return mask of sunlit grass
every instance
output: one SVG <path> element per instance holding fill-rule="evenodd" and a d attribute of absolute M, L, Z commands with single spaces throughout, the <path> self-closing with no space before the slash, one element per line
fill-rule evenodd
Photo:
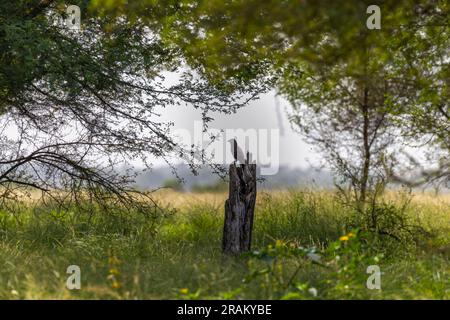
<path fill-rule="evenodd" d="M 48 208 L 37 211 L 25 205 L 20 213 L 13 215 L 5 209 L 0 214 L 0 299 L 142 299 L 215 298 L 278 299 L 283 297 L 335 299 L 348 298 L 413 298 L 436 299 L 449 298 L 450 201 L 448 196 L 437 197 L 431 194 L 414 194 L 406 212 L 412 220 L 424 227 L 430 235 L 413 244 L 407 245 L 384 240 L 382 244 L 369 247 L 362 253 L 350 252 L 349 255 L 365 254 L 360 265 L 339 266 L 339 270 L 322 267 L 302 258 L 280 256 L 277 264 L 247 256 L 237 257 L 224 257 L 221 253 L 224 193 L 203 193 L 199 194 L 162 191 L 155 194 L 161 205 L 176 209 L 174 213 L 158 221 L 154 230 L 155 222 L 141 215 L 109 215 L 98 213 L 89 220 L 88 216 L 68 211 L 50 214 Z M 319 253 L 325 255 L 328 246 L 348 231 L 346 227 L 351 212 L 328 191 L 260 191 L 258 195 L 253 238 L 253 248 L 258 251 L 278 243 L 291 247 L 316 247 Z M 382 291 L 366 290 L 364 264 L 378 254 L 382 257 L 379 263 L 383 272 Z M 65 286 L 67 277 L 66 268 L 73 264 L 81 266 L 82 290 L 67 290 Z M 317 297 L 302 293 L 291 294 L 300 284 L 317 289 Z M 391 191 L 385 197 L 401 206 L 405 200 Z"/>

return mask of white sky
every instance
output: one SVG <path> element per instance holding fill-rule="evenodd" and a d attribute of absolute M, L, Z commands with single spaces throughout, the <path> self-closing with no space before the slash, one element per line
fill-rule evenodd
<path fill-rule="evenodd" d="M 288 120 L 287 113 L 290 109 L 289 103 L 280 97 L 276 98 L 274 91 L 261 96 L 260 99 L 253 101 L 246 107 L 240 109 L 234 114 L 229 115 L 215 113 L 212 118 L 216 119 L 209 124 L 210 128 L 221 129 L 280 129 L 279 159 L 280 165 L 288 165 L 292 167 L 299 167 L 306 168 L 310 166 L 309 163 L 317 164 L 319 160 L 319 155 L 312 150 L 312 146 L 305 143 L 300 135 L 292 130 L 291 126 Z M 172 106 L 161 110 L 161 121 L 173 121 L 175 124 L 174 129 L 184 129 L 189 131 L 193 136 L 194 124 L 195 121 L 201 121 L 201 111 L 188 106 Z M 157 160 L 153 163 L 157 166 L 163 163 Z M 277 114 L 277 108 L 280 108 Z"/>

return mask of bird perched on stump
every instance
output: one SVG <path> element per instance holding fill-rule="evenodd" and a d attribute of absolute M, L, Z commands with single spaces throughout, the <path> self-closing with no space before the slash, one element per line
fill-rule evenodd
<path fill-rule="evenodd" d="M 231 147 L 231 151 L 233 155 L 234 159 L 234 162 L 238 162 L 241 164 L 245 164 L 246 162 L 244 153 L 240 147 L 238 145 L 236 139 L 229 139 L 228 142 L 230 143 Z"/>

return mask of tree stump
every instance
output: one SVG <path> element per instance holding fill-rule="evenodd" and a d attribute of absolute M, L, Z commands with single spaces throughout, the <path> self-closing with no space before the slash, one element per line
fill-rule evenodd
<path fill-rule="evenodd" d="M 222 247 L 224 253 L 231 254 L 236 254 L 250 250 L 254 215 L 254 211 L 256 199 L 256 164 L 242 164 L 238 167 L 235 163 L 230 165 L 229 172 L 229 197 L 225 203 L 225 216 Z"/>

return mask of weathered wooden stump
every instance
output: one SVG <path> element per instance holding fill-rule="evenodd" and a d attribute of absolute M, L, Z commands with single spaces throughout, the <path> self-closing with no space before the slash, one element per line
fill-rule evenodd
<path fill-rule="evenodd" d="M 230 165 L 229 172 L 229 197 L 225 203 L 225 219 L 224 223 L 222 248 L 224 253 L 231 254 L 236 254 L 250 250 L 255 206 L 257 189 L 256 186 L 256 164 L 242 164 L 238 166 L 235 163 Z"/>

